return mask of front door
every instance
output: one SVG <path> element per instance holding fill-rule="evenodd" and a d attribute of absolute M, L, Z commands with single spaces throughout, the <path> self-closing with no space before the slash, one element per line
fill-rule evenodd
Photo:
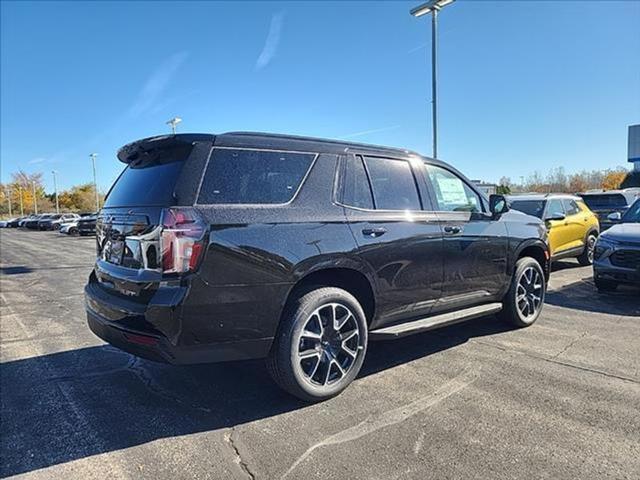
<path fill-rule="evenodd" d="M 436 307 L 437 312 L 490 302 L 503 292 L 509 280 L 507 269 L 507 255 L 508 243 L 505 223 L 492 217 L 489 213 L 486 203 L 478 192 L 462 177 L 455 172 L 442 166 L 426 164 L 426 175 L 432 195 L 432 200 L 443 232 L 445 265 L 442 296 Z"/>
<path fill-rule="evenodd" d="M 443 270 L 443 241 L 438 218 L 430 209 L 430 202 L 424 184 L 417 181 L 415 166 L 408 160 L 355 155 L 344 156 L 341 204 L 345 206 L 345 213 L 358 247 L 357 255 L 368 264 L 376 276 L 377 286 L 376 316 L 372 328 L 378 327 L 405 319 L 427 315 L 441 295 Z"/>
<path fill-rule="evenodd" d="M 584 248 L 586 237 L 588 218 L 585 218 L 585 214 L 581 212 L 579 207 L 575 200 L 567 198 L 562 200 L 565 210 L 566 217 L 565 219 L 568 243 L 567 244 L 567 249 L 579 249 Z"/>
<path fill-rule="evenodd" d="M 555 198 L 547 201 L 544 217 L 548 231 L 548 240 L 550 247 L 552 257 L 560 254 L 569 249 L 569 244 L 571 241 L 571 235 L 566 216 L 562 199 Z"/>

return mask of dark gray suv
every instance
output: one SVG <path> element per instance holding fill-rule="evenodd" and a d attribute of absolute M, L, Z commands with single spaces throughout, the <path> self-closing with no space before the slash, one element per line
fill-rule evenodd
<path fill-rule="evenodd" d="M 616 224 L 601 234 L 596 244 L 594 256 L 594 280 L 598 290 L 607 291 L 615 290 L 619 284 L 633 284 L 640 285 L 640 199 L 638 199 L 626 212 L 619 221 L 613 214 L 610 220 Z"/>

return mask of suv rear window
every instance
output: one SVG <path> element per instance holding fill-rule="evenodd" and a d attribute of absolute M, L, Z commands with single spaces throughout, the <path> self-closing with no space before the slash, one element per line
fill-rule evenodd
<path fill-rule="evenodd" d="M 160 163 L 145 164 L 141 166 L 129 165 L 119 178 L 107 196 L 104 207 L 145 206 L 165 206 L 174 205 L 173 192 L 184 162 L 180 160 Z"/>
<path fill-rule="evenodd" d="M 212 153 L 202 184 L 198 199 L 198 204 L 283 204 L 292 199 L 315 158 L 316 154 L 254 150 L 222 149 L 218 148 Z"/>
<path fill-rule="evenodd" d="M 590 209 L 595 209 L 611 207 L 627 207 L 627 201 L 624 195 L 618 194 L 603 194 L 601 195 L 583 195 L 582 197 L 585 202 Z"/>

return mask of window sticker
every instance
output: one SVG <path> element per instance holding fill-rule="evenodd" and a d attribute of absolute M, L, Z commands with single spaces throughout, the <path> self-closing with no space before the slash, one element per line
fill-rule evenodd
<path fill-rule="evenodd" d="M 458 178 L 448 178 L 438 175 L 436 179 L 442 198 L 445 204 L 465 205 L 469 203 L 464 188 L 463 184 Z"/>

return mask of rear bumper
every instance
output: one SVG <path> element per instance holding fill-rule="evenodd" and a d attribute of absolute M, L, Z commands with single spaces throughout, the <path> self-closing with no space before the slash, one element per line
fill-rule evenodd
<path fill-rule="evenodd" d="M 138 305 L 101 292 L 98 287 L 90 282 L 85 288 L 87 320 L 89 327 L 94 334 L 112 345 L 129 353 L 146 359 L 173 364 L 186 364 L 209 363 L 262 358 L 267 356 L 274 338 L 265 338 L 229 341 L 214 343 L 191 345 L 180 344 L 179 337 L 171 339 L 151 326 L 160 318 L 164 324 L 179 320 L 174 318 L 175 312 L 180 310 L 180 304 L 165 303 L 161 305 Z"/>

